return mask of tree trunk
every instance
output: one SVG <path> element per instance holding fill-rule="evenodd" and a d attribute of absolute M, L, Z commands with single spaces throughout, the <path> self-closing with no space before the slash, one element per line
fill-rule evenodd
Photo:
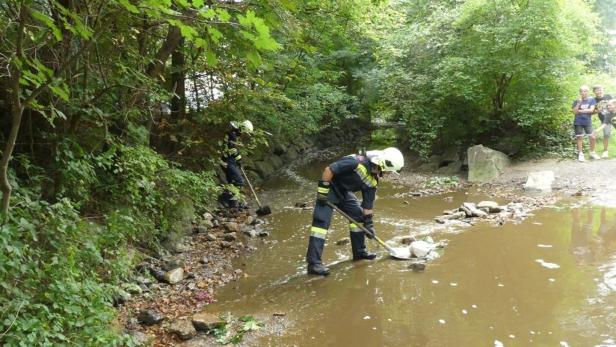
<path fill-rule="evenodd" d="M 186 102 L 185 87 L 185 67 L 184 44 L 184 39 L 182 38 L 179 42 L 175 50 L 172 55 L 172 68 L 171 83 L 174 89 L 174 96 L 171 100 L 171 106 L 172 116 L 174 120 L 185 119 Z"/>
<path fill-rule="evenodd" d="M 147 75 L 154 78 L 160 76 L 164 68 L 164 64 L 172 53 L 175 51 L 182 38 L 180 29 L 174 26 L 170 26 L 167 36 L 165 41 L 156 54 L 155 59 L 153 63 L 149 65 L 146 71 Z"/>
<path fill-rule="evenodd" d="M 16 103 L 14 102 L 11 109 L 12 122 L 11 127 L 0 162 L 0 180 L 2 195 L 2 215 L 5 216 L 8 214 L 9 205 L 12 188 L 8 179 L 8 166 L 13 152 L 20 127 L 24 109 L 20 103 Z M 14 93 L 18 93 L 20 91 L 14 91 Z"/>

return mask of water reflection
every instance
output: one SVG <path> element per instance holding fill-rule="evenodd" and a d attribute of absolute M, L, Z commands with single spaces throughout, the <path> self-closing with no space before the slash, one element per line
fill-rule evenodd
<path fill-rule="evenodd" d="M 305 275 L 304 255 L 311 210 L 282 208 L 300 201 L 311 201 L 314 194 L 314 184 L 298 184 L 306 176 L 309 183 L 317 172 L 303 170 L 299 176 L 270 185 L 263 195 L 277 209 L 268 218 L 271 235 L 268 240 L 257 240 L 258 251 L 243 260 L 248 277 L 224 288 L 218 294 L 219 304 L 209 306 L 211 312 L 231 311 L 246 314 L 285 312 L 294 325 L 282 336 L 267 336 L 260 345 L 339 346 L 490 346 L 494 345 L 513 346 L 587 346 L 614 345 L 616 326 L 616 209 L 562 204 L 559 208 L 541 210 L 520 224 L 507 223 L 500 227 L 479 223 L 471 227 L 458 229 L 458 233 L 436 229 L 433 217 L 466 201 L 479 201 L 485 198 L 473 192 L 453 194 L 453 202 L 440 196 L 414 199 L 405 204 L 392 196 L 402 189 L 385 184 L 378 201 L 378 231 L 384 239 L 419 230 L 435 230 L 437 239 L 445 237 L 451 240 L 442 257 L 431 262 L 424 273 L 410 272 L 405 262 L 393 261 L 385 256 L 374 262 L 351 262 L 348 246 L 336 246 L 332 242 L 346 235 L 346 223 L 340 218 L 334 221 L 325 254 L 327 263 L 335 263 L 330 278 L 313 278 Z"/>

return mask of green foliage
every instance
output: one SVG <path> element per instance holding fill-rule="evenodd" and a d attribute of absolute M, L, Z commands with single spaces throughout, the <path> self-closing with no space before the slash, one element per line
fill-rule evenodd
<path fill-rule="evenodd" d="M 426 186 L 430 188 L 442 188 L 440 187 L 448 188 L 455 187 L 460 184 L 459 183 L 459 178 L 456 176 L 435 176 L 431 178 L 426 182 Z"/>
<path fill-rule="evenodd" d="M 520 134 L 529 141 L 541 142 L 569 118 L 570 99 L 578 85 L 579 76 L 583 74 L 584 64 L 592 54 L 597 18 L 584 1 L 492 1 L 478 0 L 454 2 L 444 0 L 426 3 L 400 2 L 380 12 L 375 24 L 380 29 L 383 25 L 400 30 L 376 31 L 382 47 L 381 63 L 383 72 L 375 75 L 380 83 L 387 106 L 393 108 L 397 117 L 406 121 L 410 147 L 426 157 L 433 149 L 456 143 L 470 144 L 479 142 L 498 147 L 504 137 Z M 523 148 L 508 148 L 509 154 L 515 154 Z"/>
<path fill-rule="evenodd" d="M 0 308 L 4 313 L 0 322 L 0 329 L 7 332 L 1 339 L 3 346 L 99 345 L 119 345 L 127 342 L 116 330 L 108 329 L 114 317 L 110 294 L 114 282 L 102 283 L 101 274 L 115 275 L 114 268 L 105 266 L 114 258 L 103 246 L 107 231 L 104 227 L 84 223 L 70 200 L 65 199 L 53 204 L 31 200 L 30 196 L 18 194 L 16 206 L 10 220 L 0 228 Z M 123 242 L 113 245 L 113 252 L 121 252 Z M 125 263 L 121 268 L 131 265 Z"/>
<path fill-rule="evenodd" d="M 241 343 L 245 333 L 261 329 L 263 327 L 263 323 L 259 322 L 255 317 L 248 315 L 237 318 L 229 314 L 222 318 L 224 319 L 225 323 L 208 333 L 215 337 L 217 342 L 224 345 L 231 344 L 237 344 Z"/>

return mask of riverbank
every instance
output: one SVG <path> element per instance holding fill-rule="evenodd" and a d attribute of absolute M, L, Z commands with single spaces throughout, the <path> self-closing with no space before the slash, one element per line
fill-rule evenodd
<path fill-rule="evenodd" d="M 253 238 L 246 231 L 255 225 L 259 225 L 254 216 L 244 213 L 237 216 L 218 215 L 213 217 L 217 225 L 195 226 L 195 232 L 187 243 L 189 247 L 182 253 L 166 260 L 179 264 L 186 275 L 180 282 L 172 284 L 163 281 L 149 284 L 147 289 L 120 307 L 120 323 L 142 341 L 147 341 L 157 346 L 170 346 L 182 343 L 187 346 L 201 346 L 216 345 L 237 336 L 249 343 L 263 334 L 282 334 L 289 323 L 284 312 L 273 312 L 269 315 L 257 314 L 250 319 L 254 331 L 244 331 L 245 324 L 237 319 L 241 317 L 210 315 L 214 325 L 227 326 L 225 330 L 209 329 L 210 335 L 196 329 L 194 316 L 207 311 L 207 306 L 217 300 L 217 290 L 226 284 L 239 280 L 247 276 L 243 269 L 247 261 L 242 258 L 248 256 L 259 247 L 268 245 L 268 238 Z M 518 206 L 495 218 L 486 218 L 485 222 L 496 222 L 501 225 L 511 221 L 517 223 L 530 216 L 531 212 L 556 203 L 561 199 L 572 196 L 587 196 L 594 199 L 599 195 L 606 196 L 613 191 L 615 181 L 606 174 L 616 168 L 616 160 L 607 160 L 585 163 L 545 159 L 537 161 L 512 164 L 502 176 L 490 183 L 482 184 L 469 184 L 463 177 L 439 176 L 408 171 L 387 179 L 395 187 L 402 187 L 394 198 L 401 200 L 403 204 L 412 204 L 413 200 L 438 195 L 446 199 L 458 190 L 467 189 Z M 554 170 L 557 178 L 552 192 L 540 195 L 523 193 L 523 186 L 529 173 L 547 169 Z M 164 320 L 151 325 L 144 324 L 140 320 L 141 311 L 149 310 L 164 316 Z M 482 219 L 468 218 L 470 226 Z"/>

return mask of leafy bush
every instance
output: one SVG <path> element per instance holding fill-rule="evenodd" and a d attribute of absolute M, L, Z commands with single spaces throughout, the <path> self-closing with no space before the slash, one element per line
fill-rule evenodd
<path fill-rule="evenodd" d="M 3 313 L 0 323 L 0 330 L 6 333 L 0 337 L 3 346 L 101 345 L 118 345 L 129 343 L 118 331 L 111 328 L 115 313 L 110 300 L 114 282 L 103 283 L 101 274 L 111 278 L 113 268 L 107 265 L 114 260 L 105 256 L 104 239 L 108 230 L 102 226 L 89 225 L 81 220 L 74 204 L 68 198 L 53 204 L 33 200 L 28 196 L 15 194 L 16 203 L 10 219 L 0 227 L 0 309 Z M 122 249 L 122 243 L 114 246 L 116 250 Z"/>
<path fill-rule="evenodd" d="M 112 305 L 112 296 L 117 285 L 129 279 L 134 263 L 138 261 L 130 246 L 134 243 L 155 244 L 167 237 L 172 224 L 182 218 L 192 218 L 193 210 L 190 216 L 182 216 L 177 209 L 187 203 L 203 211 L 218 191 L 211 172 L 197 173 L 184 170 L 166 160 L 149 148 L 140 146 L 132 147 L 119 145 L 97 155 L 87 154 L 72 144 L 60 148 L 58 160 L 67 164 L 62 166 L 58 201 L 54 203 L 43 202 L 37 193 L 39 189 L 17 189 L 14 196 L 14 206 L 10 217 L 0 228 L 0 310 L 4 313 L 0 321 L 0 331 L 7 331 L 0 338 L 3 344 L 9 346 L 59 345 L 102 346 L 122 345 L 131 343 L 119 331 L 111 328 L 115 314 Z M 99 214 L 93 222 L 82 218 L 79 210 L 95 197 L 98 198 Z M 33 172 L 40 172 L 26 161 L 21 162 Z M 12 178 L 18 188 L 19 180 Z"/>

